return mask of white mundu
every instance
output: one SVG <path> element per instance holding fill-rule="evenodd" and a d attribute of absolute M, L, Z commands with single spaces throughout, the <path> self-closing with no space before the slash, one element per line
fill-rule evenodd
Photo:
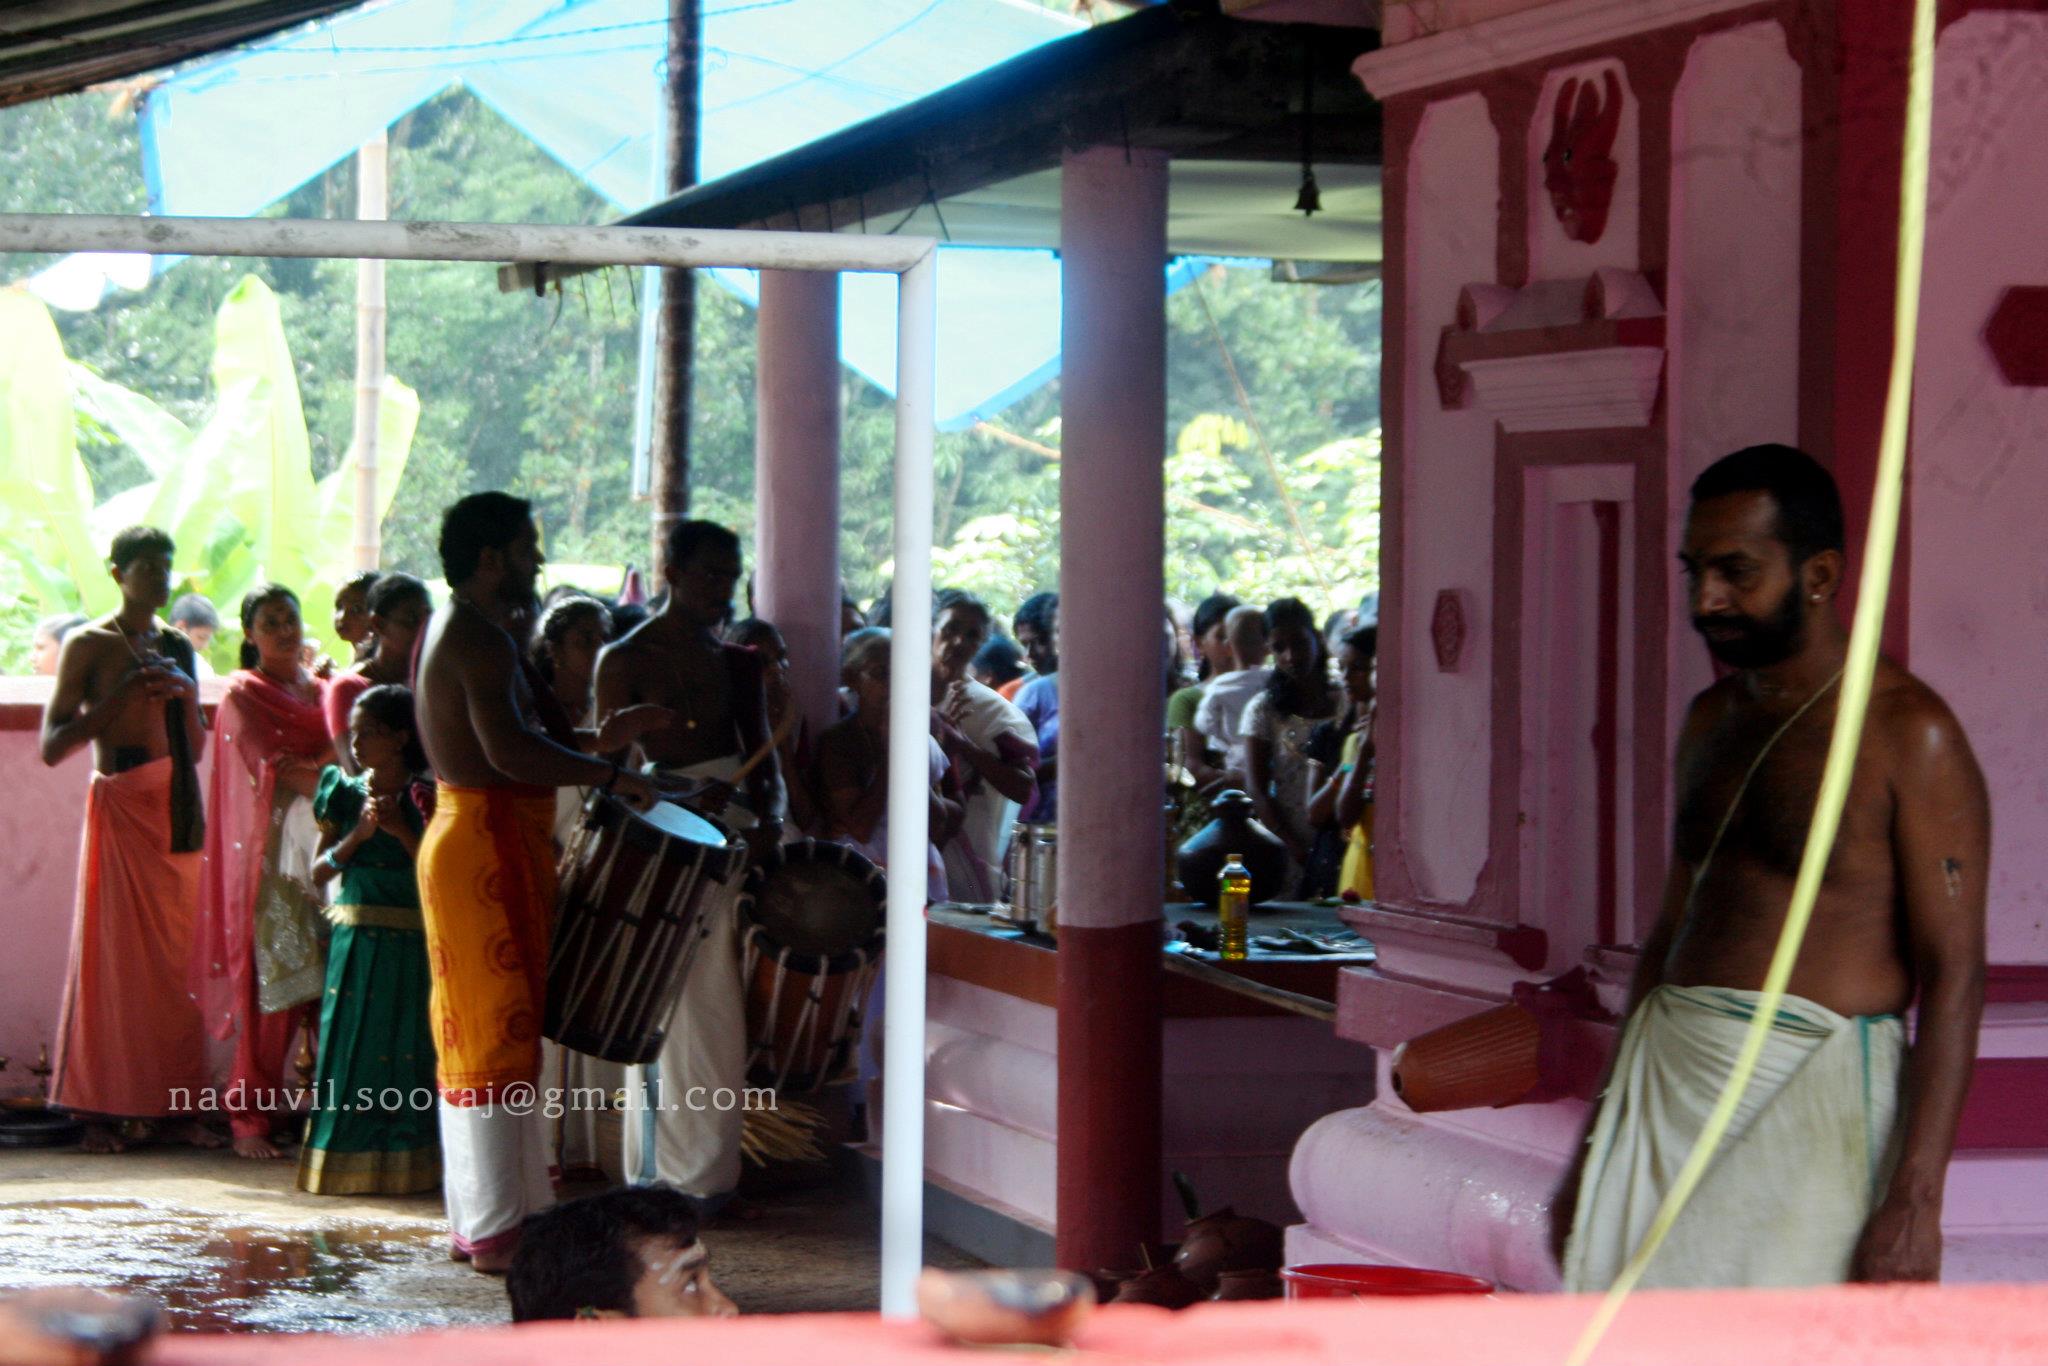
<path fill-rule="evenodd" d="M 1905 1029 L 1897 1016 L 1847 1017 L 1809 1001 L 1787 995 L 1770 1031 L 1757 1070 L 1709 1169 L 1640 1282 L 1643 1287 L 1791 1287 L 1845 1282 L 1863 1229 L 1894 1168 Z M 1638 1247 L 1726 1082 L 1760 993 L 1727 988 L 1666 986 L 1651 991 L 1628 1020 L 1592 1133 L 1564 1267 L 1566 1290 L 1605 1292 Z"/>
<path fill-rule="evenodd" d="M 742 877 L 736 872 L 725 884 L 708 887 L 699 904 L 701 939 L 656 1060 L 627 1069 L 628 1108 L 623 1123 L 625 1177 L 633 1184 L 663 1182 L 704 1201 L 730 1196 L 740 1182 L 744 1115 L 738 1103 L 721 1110 L 712 1102 L 721 1088 L 737 1094 L 744 1085 L 748 1046 L 737 913 Z M 726 756 L 687 767 L 660 770 L 663 776 L 728 780 L 740 766 L 737 756 Z M 730 805 L 719 818 L 736 829 L 752 828 L 752 815 Z"/>

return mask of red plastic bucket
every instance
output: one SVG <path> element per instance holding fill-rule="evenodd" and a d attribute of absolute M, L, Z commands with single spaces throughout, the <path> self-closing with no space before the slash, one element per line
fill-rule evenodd
<path fill-rule="evenodd" d="M 1281 1270 L 1286 1299 L 1451 1295 L 1482 1295 L 1494 1293 L 1495 1285 L 1482 1279 L 1452 1272 L 1388 1265 L 1330 1263 L 1295 1265 Z"/>

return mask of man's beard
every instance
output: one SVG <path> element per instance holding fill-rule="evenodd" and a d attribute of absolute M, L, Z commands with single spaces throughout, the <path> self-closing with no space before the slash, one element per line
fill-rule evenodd
<path fill-rule="evenodd" d="M 533 590 L 532 584 L 518 585 L 508 581 L 497 595 L 501 610 L 505 616 L 507 629 L 523 643 L 537 626 L 540 613 L 540 600 Z"/>
<path fill-rule="evenodd" d="M 1723 664 L 1739 669 L 1754 669 L 1778 664 L 1796 654 L 1804 645 L 1806 621 L 1797 583 L 1788 589 L 1778 608 L 1763 618 L 1735 615 L 1692 618 L 1694 627 L 1702 633 L 1710 653 Z M 1704 634 L 1709 629 L 1737 632 L 1719 641 Z"/>

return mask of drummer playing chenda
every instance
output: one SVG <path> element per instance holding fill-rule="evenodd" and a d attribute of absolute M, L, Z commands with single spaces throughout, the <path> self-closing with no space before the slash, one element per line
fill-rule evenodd
<path fill-rule="evenodd" d="M 665 785 L 689 780 L 683 802 L 744 831 L 755 848 L 772 847 L 781 836 L 785 791 L 768 732 L 763 666 L 754 651 L 721 642 L 716 633 L 727 618 L 742 569 L 739 540 L 729 528 L 694 519 L 672 526 L 665 545 L 667 601 L 660 611 L 604 652 L 596 672 L 597 711 L 601 718 L 635 705 L 658 704 L 675 713 L 670 725 L 641 737 L 640 754 Z M 700 904 L 704 934 L 656 1062 L 634 1069 L 627 1088 L 634 1105 L 624 1124 L 625 1173 L 631 1182 L 664 1181 L 693 1197 L 708 1216 L 728 1201 L 740 1178 L 743 1113 L 737 1106 L 719 1108 L 713 1098 L 738 1093 L 744 1085 L 747 1044 L 736 905 L 740 880 L 735 876 Z M 766 748 L 766 757 L 746 773 L 744 794 L 735 792 L 730 782 L 747 759 Z"/>
<path fill-rule="evenodd" d="M 548 738 L 519 665 L 524 633 L 534 619 L 536 577 L 543 560 L 528 503 L 493 491 L 463 498 L 444 514 L 439 549 L 452 598 L 433 615 L 425 631 L 416 691 L 420 736 L 438 778 L 437 808 L 419 847 L 417 870 L 432 977 L 430 1015 L 437 1050 L 445 1190 L 454 1254 L 483 1272 L 501 1273 L 509 1266 L 523 1218 L 552 1203 L 544 1106 L 536 1103 L 547 959 L 556 888 L 552 838 L 556 787 L 595 786 L 641 808 L 653 802 L 654 788 L 646 777 Z"/>

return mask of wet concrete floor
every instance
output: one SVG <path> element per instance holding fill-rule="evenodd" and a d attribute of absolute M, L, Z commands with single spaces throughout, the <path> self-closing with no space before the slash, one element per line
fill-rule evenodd
<path fill-rule="evenodd" d="M 104 1157 L 68 1150 L 0 1151 L 0 1292 L 33 1286 L 84 1285 L 150 1295 L 162 1303 L 173 1331 L 384 1333 L 508 1321 L 502 1283 L 448 1260 L 438 1194 L 413 1198 L 315 1197 L 294 1190 L 295 1161 L 251 1162 L 226 1153 L 163 1147 Z M 753 1186 L 754 1220 L 721 1222 L 704 1233 L 716 1280 L 746 1313 L 775 1313 L 874 1309 L 879 1227 L 851 1171 L 820 1171 L 811 1179 Z M 933 1239 L 926 1260 L 940 1266 L 973 1266 L 973 1259 Z M 564 1196 L 603 1189 L 592 1183 L 565 1188 Z"/>

